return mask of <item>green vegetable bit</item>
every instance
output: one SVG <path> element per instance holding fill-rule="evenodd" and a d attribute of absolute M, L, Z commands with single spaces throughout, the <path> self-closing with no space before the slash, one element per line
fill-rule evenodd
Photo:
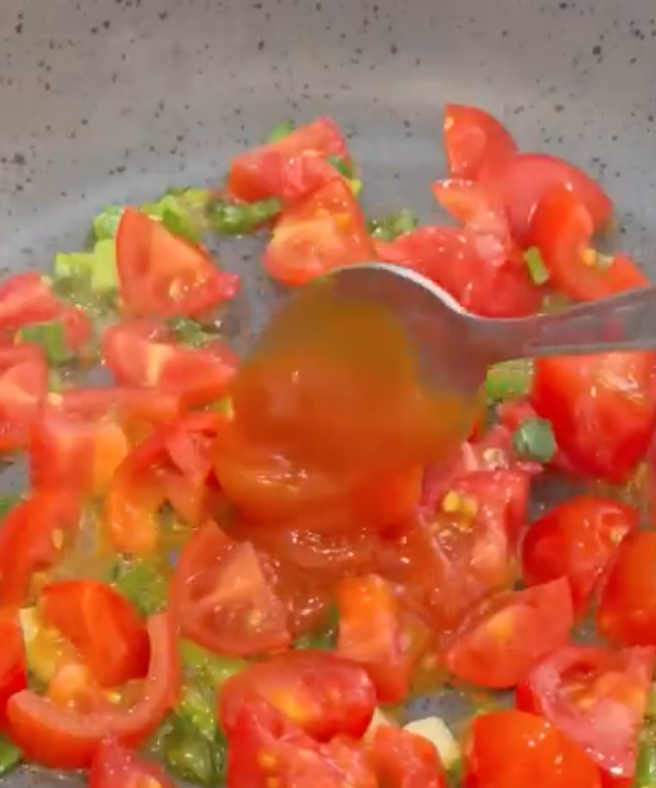
<path fill-rule="evenodd" d="M 115 241 L 111 239 L 103 239 L 96 242 L 91 252 L 61 253 L 57 254 L 55 258 L 54 271 L 57 282 L 65 281 L 71 284 L 72 295 L 77 291 L 81 294 L 85 290 L 90 290 L 92 294 L 102 296 L 114 293 L 118 288 L 118 276 L 116 264 Z"/>
<path fill-rule="evenodd" d="M 226 396 L 208 406 L 208 410 L 213 411 L 219 412 L 224 414 L 230 418 L 234 415 L 234 411 L 232 402 L 231 398 Z"/>
<path fill-rule="evenodd" d="M 169 324 L 175 333 L 179 342 L 189 346 L 199 348 L 205 346 L 210 340 L 210 336 L 202 324 L 194 320 L 187 318 L 174 318 L 169 321 Z"/>
<path fill-rule="evenodd" d="M 549 272 L 544 263 L 540 250 L 536 247 L 531 247 L 525 251 L 523 256 L 527 266 L 531 279 L 535 285 L 540 286 L 549 281 L 550 276 Z"/>
<path fill-rule="evenodd" d="M 418 219 L 411 210 L 403 209 L 397 213 L 378 219 L 368 221 L 368 229 L 371 236 L 377 240 L 386 241 L 391 241 L 399 236 L 409 232 L 416 228 L 418 224 Z"/>
<path fill-rule="evenodd" d="M 22 499 L 22 495 L 15 493 L 0 496 L 0 525 L 14 507 L 20 503 Z"/>
<path fill-rule="evenodd" d="M 656 784 L 656 744 L 650 736 L 644 736 L 640 744 L 639 748 L 635 775 L 633 784 L 634 788 L 653 788 Z"/>
<path fill-rule="evenodd" d="M 97 241 L 114 238 L 123 212 L 123 206 L 109 206 L 94 217 L 93 222 L 93 234 L 95 241 Z"/>
<path fill-rule="evenodd" d="M 503 401 L 524 396 L 530 391 L 533 377 L 533 363 L 528 360 L 514 360 L 497 364 L 488 369 L 485 386 L 488 399 L 498 401 Z"/>
<path fill-rule="evenodd" d="M 186 724 L 184 720 L 178 719 L 169 733 L 164 736 L 161 746 L 161 750 L 167 765 L 174 775 L 182 779 L 196 784 L 209 786 L 219 784 L 224 776 L 226 757 L 226 744 L 219 732 L 215 731 L 212 738 L 206 738 L 190 725 Z"/>
<path fill-rule="evenodd" d="M 547 463 L 553 458 L 557 450 L 557 446 L 551 423 L 547 420 L 539 418 L 525 420 L 513 433 L 513 448 L 520 457 L 542 463 Z"/>
<path fill-rule="evenodd" d="M 334 650 L 337 644 L 339 620 L 339 612 L 336 604 L 332 604 L 328 609 L 324 623 L 320 630 L 298 639 L 294 644 L 295 648 L 300 649 Z"/>
<path fill-rule="evenodd" d="M 208 228 L 203 212 L 205 205 L 199 206 L 192 201 L 187 201 L 184 192 L 181 196 L 167 195 L 156 204 L 155 218 L 160 218 L 164 226 L 172 233 L 193 243 L 199 243 Z"/>
<path fill-rule="evenodd" d="M 135 560 L 119 559 L 112 568 L 109 580 L 115 589 L 133 603 L 138 610 L 145 616 L 149 616 L 161 611 L 166 607 L 168 590 L 166 578 L 156 565 L 142 560 Z"/>
<path fill-rule="evenodd" d="M 206 738 L 213 739 L 217 726 L 215 710 L 216 703 L 215 690 L 203 687 L 199 684 L 189 684 L 182 687 L 176 711 L 179 717 L 187 722 Z"/>
<path fill-rule="evenodd" d="M 17 341 L 36 344 L 42 347 L 49 363 L 56 365 L 68 362 L 72 357 L 66 338 L 65 329 L 59 321 L 51 321 L 25 326 L 19 330 L 16 337 Z"/>
<path fill-rule="evenodd" d="M 211 229 L 219 235 L 247 235 L 256 231 L 260 226 L 276 217 L 282 209 L 282 202 L 275 197 L 250 203 L 234 203 L 222 200 L 218 200 L 210 204 L 207 209 L 207 218 Z"/>
<path fill-rule="evenodd" d="M 295 127 L 294 123 L 290 120 L 284 120 L 272 129 L 266 140 L 267 144 L 272 144 L 286 137 L 294 131 Z"/>
<path fill-rule="evenodd" d="M 353 168 L 348 161 L 341 157 L 336 155 L 332 155 L 327 158 L 327 160 L 341 175 L 348 180 L 352 180 L 354 176 Z"/>
<path fill-rule="evenodd" d="M 3 777 L 15 769 L 22 761 L 22 752 L 6 738 L 0 734 L 0 777 Z"/>
<path fill-rule="evenodd" d="M 192 676 L 202 683 L 206 683 L 215 689 L 219 687 L 229 678 L 242 670 L 248 664 L 245 660 L 237 658 L 217 655 L 201 647 L 190 641 L 182 640 L 180 644 L 180 655 L 184 673 Z"/>

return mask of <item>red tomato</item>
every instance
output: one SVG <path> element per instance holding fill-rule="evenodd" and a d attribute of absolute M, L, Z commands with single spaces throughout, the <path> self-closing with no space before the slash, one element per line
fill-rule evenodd
<path fill-rule="evenodd" d="M 249 202 L 272 197 L 277 197 L 287 202 L 298 200 L 317 190 L 330 181 L 340 177 L 338 171 L 326 160 L 333 155 L 349 162 L 346 141 L 333 121 L 328 118 L 319 118 L 313 122 L 298 128 L 280 140 L 240 154 L 231 162 L 228 183 L 228 191 L 233 198 Z"/>
<path fill-rule="evenodd" d="M 68 532 L 78 529 L 79 501 L 73 491 L 65 490 L 36 491 L 29 500 L 20 503 L 10 511 L 4 520 L 0 529 L 0 596 L 3 606 L 22 605 L 28 595 L 33 574 L 50 567 L 64 547 Z"/>
<path fill-rule="evenodd" d="M 88 788 L 174 788 L 173 784 L 169 778 L 159 766 L 143 758 L 122 745 L 113 738 L 107 738 L 102 741 L 95 754 L 88 775 Z"/>
<path fill-rule="evenodd" d="M 555 507 L 530 526 L 522 542 L 522 575 L 527 585 L 537 585 L 566 576 L 570 583 L 574 608 L 578 614 L 585 611 L 625 536 L 639 526 L 640 514 L 635 508 L 601 497 L 590 495 L 579 495 Z"/>
<path fill-rule="evenodd" d="M 176 341 L 172 331 L 163 323 L 153 320 L 135 320 L 122 323 L 109 328 L 103 336 L 102 346 L 105 362 L 119 383 L 126 386 L 148 388 L 177 395 L 189 407 L 205 405 L 222 397 L 236 370 L 238 359 L 223 342 L 217 340 L 202 348 L 185 347 Z"/>
<path fill-rule="evenodd" d="M 586 207 L 565 183 L 560 183 L 546 193 L 535 209 L 528 234 L 527 245 L 539 248 L 544 263 L 550 275 L 550 285 L 558 291 L 575 300 L 591 301 L 610 296 L 628 290 L 649 286 L 649 280 L 630 258 L 621 253 L 608 260 L 601 258 L 590 245 L 595 228 L 592 216 Z"/>
<path fill-rule="evenodd" d="M 508 213 L 514 238 L 519 245 L 526 249 L 530 224 L 535 210 L 547 192 L 557 185 L 565 185 L 590 214 L 595 230 L 609 221 L 613 208 L 612 203 L 599 184 L 578 168 L 550 155 L 531 153 L 519 153 L 488 171 L 480 183 L 504 205 Z"/>
<path fill-rule="evenodd" d="M 39 407 L 48 390 L 48 368 L 42 352 L 36 347 L 26 345 L 0 348 L 0 453 L 26 447 L 28 442 L 31 428 L 38 415 Z"/>
<path fill-rule="evenodd" d="M 629 352 L 587 356 L 555 357 L 536 360 L 531 399 L 538 414 L 551 422 L 558 445 L 580 471 L 614 482 L 622 482 L 645 454 L 656 425 L 656 354 L 644 352 Z"/>
<path fill-rule="evenodd" d="M 36 273 L 23 273 L 11 277 L 3 282 L 0 286 L 0 332 L 15 331 L 27 325 L 40 322 L 47 322 L 59 316 L 62 306 L 58 299 L 53 295 L 44 277 Z"/>
<path fill-rule="evenodd" d="M 386 788 L 447 788 L 447 782 L 443 768 L 435 746 L 426 739 L 396 727 L 383 725 L 376 728 L 374 736 L 372 757 L 380 784 Z"/>
<path fill-rule="evenodd" d="M 150 618 L 147 625 L 150 642 L 150 663 L 140 696 L 130 706 L 117 706 L 112 709 L 82 713 L 75 709 L 62 709 L 49 700 L 29 690 L 17 693 L 9 700 L 8 711 L 11 738 L 24 752 L 26 759 L 53 768 L 72 769 L 89 767 L 103 739 L 112 736 L 125 745 L 137 745 L 155 731 L 168 711 L 174 708 L 178 691 L 179 675 L 177 629 L 166 612 Z"/>
<path fill-rule="evenodd" d="M 56 648 L 65 653 L 57 654 L 57 661 L 51 677 L 48 682 L 44 697 L 60 708 L 67 709 L 74 709 L 81 713 L 108 711 L 112 710 L 112 694 L 98 684 L 87 665 L 77 661 L 77 655 L 72 645 L 68 644 L 62 648 L 62 642 L 57 638 Z"/>
<path fill-rule="evenodd" d="M 656 663 L 656 654 L 653 648 L 635 648 L 616 652 L 602 647 L 565 646 L 549 655 L 534 667 L 517 692 L 517 704 L 520 709 L 539 714 L 580 745 L 597 764 L 613 778 L 631 780 L 635 771 L 639 737 L 651 687 L 652 674 Z"/>
<path fill-rule="evenodd" d="M 373 244 L 366 230 L 364 216 L 347 183 L 340 179 L 331 181 L 285 212 L 276 224 L 263 261 L 264 267 L 271 276 L 287 285 L 301 285 L 336 268 L 350 264 L 374 260 Z"/>
<path fill-rule="evenodd" d="M 91 320 L 83 310 L 74 306 L 62 306 L 61 310 L 56 319 L 62 326 L 67 347 L 70 352 L 83 356 L 93 338 L 94 330 L 93 324 Z"/>
<path fill-rule="evenodd" d="M 38 602 L 39 611 L 45 623 L 55 628 L 74 645 L 96 681 L 102 686 L 109 688 L 125 684 L 132 679 L 143 678 L 148 668 L 149 642 L 145 626 L 129 601 L 105 584 L 90 580 L 70 580 L 47 585 L 41 592 Z"/>
<path fill-rule="evenodd" d="M 446 667 L 456 676 L 480 686 L 499 689 L 513 687 L 522 681 L 532 666 L 546 654 L 565 644 L 573 623 L 571 593 L 568 580 L 562 579 L 520 591 L 505 593 L 487 600 L 469 615 L 448 646 L 445 656 Z"/>
<path fill-rule="evenodd" d="M 448 103 L 445 108 L 444 127 L 444 143 L 448 169 L 451 176 L 476 179 L 490 167 L 500 166 L 517 151 L 516 143 L 511 135 L 500 122 L 484 110 L 476 107 Z"/>
<path fill-rule="evenodd" d="M 172 234 L 159 222 L 128 206 L 123 211 L 116 235 L 116 252 L 121 296 L 126 310 L 129 314 L 158 317 L 198 316 L 208 312 L 222 302 L 233 298 L 238 288 L 238 279 L 236 275 L 221 271 L 201 247 L 195 246 Z"/>
<path fill-rule="evenodd" d="M 216 653 L 245 656 L 276 650 L 288 646 L 291 639 L 287 626 L 285 609 L 272 588 L 272 578 L 267 576 L 267 568 L 249 542 L 234 543 L 211 520 L 194 533 L 183 549 L 177 566 L 172 594 L 174 603 L 179 614 L 183 635 Z"/>
<path fill-rule="evenodd" d="M 0 732 L 6 731 L 7 721 L 7 705 L 11 696 L 27 688 L 27 670 L 22 632 L 17 611 L 9 608 L 2 608 L 0 612 L 0 640 L 2 647 L 0 654 Z"/>
<path fill-rule="evenodd" d="M 616 559 L 610 570 L 607 580 L 602 591 L 596 621 L 599 632 L 613 642 L 626 646 L 656 645 L 656 577 L 652 569 L 653 565 L 652 561 L 656 560 L 656 531 L 635 531 L 626 537 L 617 551 Z"/>
<path fill-rule="evenodd" d="M 378 784 L 361 745 L 339 736 L 326 744 L 318 743 L 298 728 L 257 694 L 253 693 L 245 699 L 240 711 L 225 729 L 228 742 L 228 763 L 226 785 L 235 787 L 268 788 L 274 785 L 302 788 L 345 788 L 377 788 Z"/>
<path fill-rule="evenodd" d="M 374 575 L 360 578 L 344 578 L 337 587 L 336 597 L 339 614 L 339 628 L 338 653 L 366 668 L 376 688 L 379 701 L 383 703 L 396 703 L 404 700 L 409 691 L 414 667 L 406 630 L 403 625 L 401 607 L 391 585 L 382 578 Z"/>
<path fill-rule="evenodd" d="M 516 710 L 504 710 L 475 717 L 466 744 L 463 783 L 464 788 L 525 788 L 530 785 L 536 788 L 601 788 L 601 776 L 598 768 L 574 741 L 540 717 Z"/>
<path fill-rule="evenodd" d="M 316 740 L 327 741 L 338 735 L 347 735 L 357 739 L 361 738 L 368 728 L 376 706 L 376 693 L 374 687 L 363 668 L 337 655 L 323 651 L 301 650 L 286 653 L 265 662 L 253 664 L 229 679 L 222 687 L 220 697 L 220 719 L 224 729 L 231 728 L 251 694 L 255 693 L 262 697 L 295 725 Z"/>
<path fill-rule="evenodd" d="M 451 227 L 425 226 L 400 236 L 393 242 L 376 244 L 376 259 L 389 263 L 406 266 L 423 275 L 447 291 L 466 309 L 476 314 L 491 317 L 517 317 L 535 313 L 541 304 L 542 296 L 539 288 L 533 286 L 526 266 L 520 255 L 508 256 L 502 245 L 491 239 L 479 237 L 472 232 Z"/>

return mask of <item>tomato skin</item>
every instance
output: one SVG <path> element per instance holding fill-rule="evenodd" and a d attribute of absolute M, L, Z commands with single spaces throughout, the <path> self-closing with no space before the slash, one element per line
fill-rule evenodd
<path fill-rule="evenodd" d="M 31 429 L 38 416 L 39 408 L 48 391 L 48 367 L 43 354 L 40 349 L 33 346 L 0 347 L 0 452 L 7 452 L 26 447 L 29 442 Z"/>
<path fill-rule="evenodd" d="M 653 565 L 652 561 L 656 560 L 656 531 L 635 531 L 627 536 L 618 548 L 615 560 L 602 590 L 596 618 L 597 630 L 612 642 L 623 646 L 656 646 L 656 581 L 652 569 Z"/>
<path fill-rule="evenodd" d="M 43 276 L 36 273 L 22 273 L 9 278 L 0 285 L 0 332 L 16 331 L 23 327 L 34 323 L 50 321 L 59 315 L 62 307 L 60 303 L 50 290 Z"/>
<path fill-rule="evenodd" d="M 540 717 L 517 710 L 505 710 L 474 717 L 465 748 L 465 761 L 463 779 L 463 788 L 525 788 L 530 785 L 546 788 L 602 788 L 601 776 L 597 766 L 591 761 L 579 746 L 556 728 Z"/>
<path fill-rule="evenodd" d="M 375 730 L 372 750 L 372 757 L 380 783 L 387 788 L 447 788 L 447 783 L 443 767 L 434 745 L 426 739 L 394 726 L 382 725 Z"/>
<path fill-rule="evenodd" d="M 362 737 L 369 725 L 377 704 L 375 689 L 363 668 L 335 654 L 323 651 L 300 650 L 286 653 L 261 663 L 255 663 L 229 679 L 222 687 L 220 695 L 220 718 L 225 729 L 231 727 L 239 714 L 245 698 L 254 692 L 262 697 L 301 730 L 318 741 L 329 741 L 340 734 L 357 739 Z"/>
<path fill-rule="evenodd" d="M 479 686 L 500 689 L 513 687 L 522 681 L 534 664 L 546 654 L 565 644 L 573 623 L 571 594 L 568 580 L 562 579 L 520 591 L 508 592 L 485 601 L 467 617 L 447 647 L 445 654 L 445 664 L 454 675 Z"/>
<path fill-rule="evenodd" d="M 488 243 L 470 231 L 451 227 L 424 226 L 398 237 L 394 242 L 376 243 L 376 259 L 392 264 L 406 266 L 426 277 L 447 291 L 467 310 L 479 315 L 490 317 L 518 317 L 535 313 L 541 302 L 541 292 L 531 281 L 522 258 L 510 255 L 494 240 Z M 490 291 L 499 295 L 493 299 L 489 297 Z"/>
<path fill-rule="evenodd" d="M 69 489 L 54 491 L 35 491 L 30 499 L 22 502 L 12 509 L 4 520 L 0 529 L 0 597 L 3 606 L 22 606 L 28 595 L 33 574 L 50 567 L 59 554 L 68 533 L 77 529 L 80 510 L 77 494 Z"/>
<path fill-rule="evenodd" d="M 45 623 L 54 627 L 74 645 L 96 680 L 101 686 L 109 688 L 125 684 L 130 680 L 144 677 L 148 668 L 149 652 L 149 641 L 145 626 L 128 600 L 103 583 L 90 580 L 70 580 L 49 584 L 42 589 L 38 603 L 39 611 Z"/>
<path fill-rule="evenodd" d="M 7 704 L 13 695 L 27 688 L 27 668 L 21 627 L 17 610 L 3 607 L 0 611 L 0 640 L 3 645 L 0 654 L 0 732 L 5 732 L 7 727 Z"/>
<path fill-rule="evenodd" d="M 503 163 L 517 151 L 517 146 L 509 131 L 495 118 L 484 110 L 477 107 L 455 104 L 447 104 L 445 108 L 444 127 L 444 143 L 448 169 L 451 177 L 459 177 L 476 179 L 490 167 L 496 167 Z"/>
<path fill-rule="evenodd" d="M 508 213 L 514 239 L 519 245 L 526 249 L 530 225 L 534 212 L 546 193 L 557 185 L 564 185 L 574 194 L 577 200 L 589 213 L 595 229 L 602 227 L 611 217 L 613 206 L 611 201 L 599 184 L 578 168 L 554 156 L 535 153 L 518 153 L 486 173 L 480 183 L 503 204 Z"/>
<path fill-rule="evenodd" d="M 159 222 L 128 206 L 123 211 L 116 235 L 116 254 L 121 296 L 126 310 L 131 315 L 160 317 L 201 316 L 222 302 L 233 298 L 238 288 L 238 279 L 236 275 L 219 270 L 203 249 L 173 235 Z"/>
<path fill-rule="evenodd" d="M 590 264 L 586 262 L 585 255 L 595 254 L 589 245 L 595 228 L 593 219 L 587 208 L 565 184 L 559 184 L 547 192 L 536 207 L 530 224 L 527 246 L 539 248 L 544 263 L 550 275 L 550 285 L 573 300 L 592 301 L 636 288 L 649 286 L 649 280 L 628 256 L 616 254 L 609 265 Z"/>
<path fill-rule="evenodd" d="M 172 604 L 178 612 L 183 635 L 216 653 L 238 656 L 248 656 L 285 648 L 291 643 L 291 636 L 287 627 L 287 612 L 273 589 L 272 579 L 267 573 L 267 566 L 249 542 L 235 543 L 226 536 L 213 521 L 208 521 L 194 533 L 182 550 L 175 573 L 172 591 Z M 256 626 L 250 623 L 252 619 L 258 620 Z"/>
<path fill-rule="evenodd" d="M 340 177 L 338 172 L 326 159 L 332 155 L 349 162 L 346 141 L 334 122 L 328 118 L 320 118 L 308 124 L 300 127 L 277 142 L 261 146 L 240 154 L 231 161 L 228 182 L 228 192 L 235 199 L 249 202 L 274 197 L 279 198 L 288 203 L 304 198 L 327 183 Z"/>
<path fill-rule="evenodd" d="M 101 742 L 95 754 L 89 770 L 88 779 L 88 788 L 138 788 L 148 786 L 152 788 L 174 788 L 173 784 L 166 774 L 157 764 L 147 761 L 109 736 Z"/>
<path fill-rule="evenodd" d="M 341 266 L 374 260 L 373 244 L 367 232 L 363 213 L 346 182 L 342 179 L 331 181 L 285 212 L 277 222 L 263 260 L 264 269 L 274 278 L 286 285 L 293 286 L 300 285 Z"/>
<path fill-rule="evenodd" d="M 119 384 L 130 387 L 154 389 L 179 396 L 186 407 L 202 406 L 222 397 L 237 368 L 238 359 L 222 341 L 215 341 L 202 348 L 185 347 L 176 341 L 170 329 L 161 321 L 141 319 L 129 321 L 110 327 L 103 335 L 102 345 L 105 362 Z"/>
<path fill-rule="evenodd" d="M 536 361 L 531 400 L 539 415 L 551 421 L 558 445 L 580 471 L 612 482 L 621 483 L 646 453 L 656 424 L 656 355 L 646 352 L 632 352 L 588 356 L 543 358 Z M 599 435 L 604 435 L 604 440 L 599 442 Z"/>
<path fill-rule="evenodd" d="M 179 675 L 177 629 L 169 614 L 163 613 L 150 618 L 147 625 L 150 642 L 150 662 L 141 697 L 130 707 L 81 713 L 73 709 L 61 709 L 51 701 L 27 689 L 18 693 L 9 700 L 8 713 L 11 739 L 24 751 L 26 759 L 51 768 L 73 769 L 89 767 L 103 739 L 113 735 L 120 743 L 130 746 L 139 744 L 156 729 L 168 711 L 174 707 L 178 691 Z"/>
<path fill-rule="evenodd" d="M 634 507 L 594 495 L 579 495 L 554 507 L 530 526 L 522 542 L 521 554 L 522 562 L 522 575 L 527 585 L 535 585 L 566 576 L 570 583 L 574 608 L 577 613 L 583 613 L 604 576 L 624 537 L 639 526 L 640 514 Z"/>
<path fill-rule="evenodd" d="M 401 607 L 390 584 L 379 576 L 371 575 L 362 578 L 344 578 L 336 588 L 336 599 L 339 612 L 338 653 L 348 659 L 365 667 L 375 686 L 379 701 L 383 703 L 395 703 L 404 700 L 409 691 L 414 664 L 404 639 L 408 637 L 401 618 Z"/>
<path fill-rule="evenodd" d="M 656 651 L 652 648 L 634 648 L 616 652 L 606 648 L 568 645 L 547 656 L 533 668 L 517 692 L 517 706 L 523 710 L 539 714 L 578 743 L 598 765 L 614 779 L 632 779 L 635 771 L 638 747 L 638 739 L 647 707 L 653 670 L 656 663 Z"/>
<path fill-rule="evenodd" d="M 268 788 L 273 784 L 301 788 L 342 788 L 347 785 L 356 788 L 377 788 L 377 780 L 361 745 L 344 737 L 338 737 L 327 743 L 318 743 L 299 729 L 257 694 L 252 693 L 245 701 L 240 711 L 224 729 L 228 742 L 228 762 L 226 785 L 235 787 Z"/>

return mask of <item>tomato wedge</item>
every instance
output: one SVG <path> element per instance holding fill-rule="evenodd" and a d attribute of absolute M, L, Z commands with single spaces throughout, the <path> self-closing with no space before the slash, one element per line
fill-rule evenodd
<path fill-rule="evenodd" d="M 11 737 L 29 760 L 53 768 L 72 769 L 89 767 L 103 739 L 112 736 L 125 745 L 138 745 L 156 729 L 168 711 L 173 708 L 177 697 L 179 676 L 177 630 L 169 614 L 161 613 L 149 619 L 147 626 L 150 643 L 150 664 L 140 697 L 130 706 L 81 713 L 74 709 L 63 709 L 28 689 L 13 695 L 8 704 L 8 713 Z"/>
<path fill-rule="evenodd" d="M 656 355 L 648 352 L 628 352 L 587 356 L 545 358 L 536 361 L 531 400 L 538 414 L 551 422 L 558 445 L 580 472 L 620 484 L 645 455 L 656 425 Z"/>
<path fill-rule="evenodd" d="M 272 587 L 272 579 L 267 573 L 267 567 L 249 542 L 233 543 L 215 523 L 210 521 L 194 533 L 183 549 L 177 566 L 172 593 L 172 602 L 178 612 L 183 635 L 216 653 L 238 656 L 248 656 L 280 649 L 289 645 L 291 637 L 287 627 L 287 612 Z"/>
<path fill-rule="evenodd" d="M 499 121 L 486 111 L 478 107 L 455 104 L 447 104 L 445 108 L 444 123 L 444 143 L 448 169 L 451 177 L 459 177 L 476 179 L 490 168 L 494 168 L 502 164 L 517 151 L 517 146 L 511 134 Z"/>
<path fill-rule="evenodd" d="M 300 285 L 341 266 L 373 260 L 375 256 L 372 242 L 366 230 L 364 216 L 347 183 L 342 178 L 330 182 L 285 212 L 275 226 L 263 260 L 264 267 L 272 277 L 287 285 Z"/>
<path fill-rule="evenodd" d="M 566 183 L 560 183 L 546 193 L 535 209 L 530 225 L 527 242 L 528 246 L 538 248 L 550 276 L 550 285 L 573 300 L 592 301 L 636 288 L 649 286 L 649 280 L 630 258 L 623 254 L 618 254 L 611 258 L 602 257 L 590 246 L 595 227 L 590 212 Z"/>
<path fill-rule="evenodd" d="M 204 250 L 172 234 L 159 222 L 128 206 L 123 211 L 116 235 L 116 253 L 121 295 L 125 310 L 132 315 L 163 317 L 187 316 L 194 317 L 205 314 L 222 302 L 233 298 L 238 288 L 238 279 L 236 275 L 220 271 Z"/>
<path fill-rule="evenodd" d="M 536 585 L 567 576 L 570 583 L 575 612 L 580 613 L 585 611 L 600 583 L 604 578 L 620 544 L 626 535 L 637 528 L 640 520 L 640 513 L 634 507 L 595 495 L 579 495 L 558 505 L 531 525 L 522 542 L 522 574 L 527 585 Z"/>
<path fill-rule="evenodd" d="M 77 529 L 79 516 L 79 500 L 75 492 L 63 489 L 55 491 L 35 491 L 30 499 L 19 503 L 5 518 L 0 529 L 0 598 L 3 606 L 22 606 L 28 595 L 33 574 L 50 567 L 65 546 L 67 534 Z"/>
<path fill-rule="evenodd" d="M 222 397 L 237 368 L 238 359 L 223 342 L 216 340 L 200 348 L 186 347 L 177 342 L 171 329 L 162 322 L 142 319 L 124 322 L 108 329 L 103 336 L 102 345 L 105 362 L 118 382 L 125 386 L 149 388 L 179 396 L 186 406 L 192 407 L 205 405 Z"/>
<path fill-rule="evenodd" d="M 17 610 L 3 607 L 0 611 L 0 642 L 2 642 L 2 649 L 0 653 L 0 732 L 6 731 L 7 723 L 7 705 L 11 696 L 27 688 L 27 668 L 22 633 Z"/>
<path fill-rule="evenodd" d="M 220 716 L 224 729 L 231 728 L 251 693 L 257 693 L 300 729 L 318 741 L 328 741 L 340 734 L 360 739 L 368 728 L 376 706 L 376 692 L 364 669 L 352 662 L 337 655 L 323 651 L 299 650 L 280 655 L 265 662 L 253 664 L 232 677 L 222 687 L 220 697 Z"/>
<path fill-rule="evenodd" d="M 534 313 L 538 310 L 542 297 L 540 290 L 531 282 L 526 265 L 519 255 L 509 257 L 502 245 L 495 240 L 489 243 L 472 232 L 451 227 L 425 226 L 398 237 L 395 241 L 376 244 L 376 259 L 392 264 L 406 266 L 418 272 L 443 288 L 468 310 L 476 314 L 491 317 L 518 317 Z M 495 292 L 495 298 L 490 298 L 490 292 Z"/>
<path fill-rule="evenodd" d="M 652 570 L 653 562 L 656 558 L 656 531 L 634 531 L 628 535 L 620 545 L 601 594 L 596 621 L 599 632 L 611 641 L 620 645 L 633 646 L 656 646 L 656 579 Z"/>
<path fill-rule="evenodd" d="M 576 199 L 589 213 L 595 229 L 599 229 L 610 220 L 613 208 L 612 202 L 599 184 L 581 170 L 559 158 L 545 154 L 531 153 L 518 153 L 486 173 L 480 184 L 505 206 L 509 216 L 513 237 L 522 248 L 526 248 L 532 218 L 535 210 L 546 194 L 555 186 L 562 185 L 569 189 Z"/>
<path fill-rule="evenodd" d="M 102 741 L 97 750 L 90 767 L 88 777 L 88 788 L 147 788 L 174 788 L 172 781 L 158 765 L 144 759 L 112 738 L 107 738 Z"/>
<path fill-rule="evenodd" d="M 523 680 L 533 665 L 546 654 L 565 644 L 573 623 L 571 593 L 568 580 L 562 579 L 520 591 L 505 593 L 487 600 L 469 615 L 448 645 L 445 656 L 446 667 L 456 676 L 479 686 L 499 689 L 514 687 Z"/>
<path fill-rule="evenodd" d="M 565 646 L 548 656 L 534 667 L 517 692 L 517 706 L 523 710 L 539 714 L 578 743 L 610 778 L 632 780 L 635 771 L 638 747 L 638 740 L 647 706 L 656 659 L 656 651 L 652 648 L 637 648 L 615 651 L 601 647 Z"/>
<path fill-rule="evenodd" d="M 378 783 L 362 745 L 340 736 L 327 743 L 318 743 L 299 729 L 257 694 L 252 693 L 244 702 L 238 715 L 225 727 L 230 755 L 228 761 L 226 784 L 230 786 L 247 786 L 251 788 L 270 788 L 274 785 L 302 788 L 345 788 L 378 788 Z"/>
<path fill-rule="evenodd" d="M 372 748 L 372 758 L 380 784 L 386 788 L 447 788 L 446 776 L 435 746 L 425 738 L 393 726 L 381 725 L 375 729 Z"/>
<path fill-rule="evenodd" d="M 328 162 L 328 157 L 337 157 L 349 164 L 350 160 L 345 139 L 333 121 L 328 118 L 320 118 L 296 129 L 280 140 L 240 154 L 231 161 L 228 182 L 228 192 L 233 198 L 249 202 L 273 197 L 277 197 L 288 203 L 304 198 L 330 181 L 340 178 L 339 171 Z"/>
<path fill-rule="evenodd" d="M 539 716 L 515 710 L 503 710 L 482 715 L 474 718 L 465 747 L 465 759 L 463 781 L 464 788 L 525 788 L 530 785 L 538 785 L 542 788 L 601 788 L 602 784 L 600 771 L 579 746 L 566 735 Z"/>
<path fill-rule="evenodd" d="M 43 354 L 39 348 L 27 345 L 15 347 L 0 347 L 0 452 L 9 452 L 27 446 L 32 426 L 37 418 L 40 406 L 47 393 L 48 387 L 48 368 Z"/>
<path fill-rule="evenodd" d="M 103 583 L 90 580 L 68 580 L 47 585 L 41 591 L 38 602 L 39 613 L 45 624 L 52 626 L 73 644 L 98 684 L 109 688 L 125 684 L 130 680 L 144 677 L 148 668 L 149 652 L 149 641 L 145 626 L 128 600 Z"/>
<path fill-rule="evenodd" d="M 402 609 L 391 585 L 380 576 L 371 575 L 363 578 L 344 578 L 337 587 L 336 594 L 339 617 L 338 653 L 365 667 L 375 686 L 379 700 L 383 703 L 393 703 L 403 701 L 409 692 L 414 665 L 407 630 L 402 619 Z"/>

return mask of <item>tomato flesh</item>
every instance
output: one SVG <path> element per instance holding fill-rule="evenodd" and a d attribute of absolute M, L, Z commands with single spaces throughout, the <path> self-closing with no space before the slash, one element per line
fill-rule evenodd
<path fill-rule="evenodd" d="M 164 771 L 155 764 L 144 759 L 112 738 L 105 738 L 101 743 L 92 761 L 88 776 L 88 782 L 89 788 L 147 788 L 173 788 L 173 784 Z"/>
<path fill-rule="evenodd" d="M 5 732 L 7 727 L 7 707 L 10 697 L 27 688 L 27 668 L 21 628 L 17 611 L 7 608 L 0 610 L 0 638 L 3 645 L 0 654 L 0 732 Z"/>
<path fill-rule="evenodd" d="M 399 728 L 382 724 L 375 730 L 372 756 L 380 783 L 387 788 L 446 788 L 447 782 L 441 762 L 434 745 L 426 739 Z"/>
<path fill-rule="evenodd" d="M 444 125 L 444 143 L 448 169 L 452 177 L 477 178 L 489 168 L 499 166 L 516 152 L 517 146 L 510 133 L 500 122 L 486 111 L 476 107 L 448 103 L 445 108 Z"/>

